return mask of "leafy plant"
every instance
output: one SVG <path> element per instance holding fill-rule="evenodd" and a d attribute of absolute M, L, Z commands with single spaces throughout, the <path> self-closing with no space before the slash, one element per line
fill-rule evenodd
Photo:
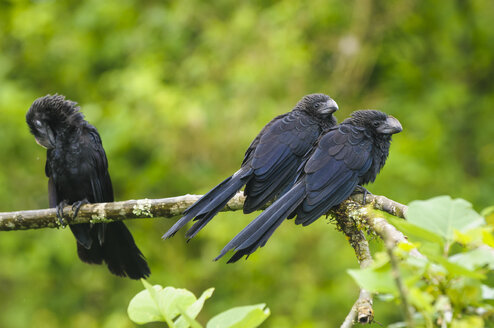
<path fill-rule="evenodd" d="M 172 287 L 163 287 L 159 285 L 152 286 L 144 280 L 141 281 L 146 288 L 137 294 L 130 302 L 128 309 L 128 314 L 131 320 L 139 324 L 145 324 L 151 322 L 165 322 L 171 328 L 201 328 L 203 327 L 196 319 L 204 304 L 204 302 L 212 296 L 214 288 L 209 288 L 198 298 L 191 292 L 185 289 L 179 289 Z M 248 306 L 236 307 L 223 312 L 215 316 L 207 323 L 206 328 L 253 328 L 257 327 L 270 315 L 270 311 L 265 304 L 257 304 Z"/>
<path fill-rule="evenodd" d="M 493 227 L 486 224 L 484 218 L 472 209 L 472 205 L 463 199 L 453 199 L 448 196 L 441 196 L 424 201 L 415 201 L 410 203 L 406 221 L 394 218 L 388 220 L 409 237 L 409 243 L 398 245 L 392 253 L 399 259 L 399 272 L 405 288 L 405 297 L 415 312 L 414 316 L 415 322 L 419 326 L 432 327 L 436 325 L 443 327 L 487 327 L 494 322 L 494 246 Z M 363 270 L 349 270 L 348 272 L 361 287 L 376 293 L 386 294 L 380 296 L 383 301 L 399 301 L 399 291 L 393 278 L 389 256 L 385 253 L 379 253 L 373 266 Z M 423 256 L 411 256 L 410 251 L 416 248 Z M 396 323 L 393 327 L 402 327 L 405 323 Z"/>

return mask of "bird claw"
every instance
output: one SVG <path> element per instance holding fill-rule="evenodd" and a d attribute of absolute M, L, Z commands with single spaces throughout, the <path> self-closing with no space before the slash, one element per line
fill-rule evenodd
<path fill-rule="evenodd" d="M 72 220 L 74 220 L 77 216 L 79 212 L 81 206 L 85 204 L 89 204 L 89 202 L 87 199 L 83 199 L 83 200 L 75 202 L 72 205 L 72 212 L 73 210 Z"/>
<path fill-rule="evenodd" d="M 368 191 L 365 187 L 358 185 L 355 189 L 353 193 L 354 194 L 363 194 L 363 205 L 366 205 L 366 196 L 368 195 L 372 195 L 372 193 Z"/>
<path fill-rule="evenodd" d="M 68 204 L 66 200 L 61 201 L 56 207 L 56 216 L 59 222 L 61 227 L 63 228 L 67 225 L 64 221 L 63 215 L 63 211 L 64 207 Z"/>

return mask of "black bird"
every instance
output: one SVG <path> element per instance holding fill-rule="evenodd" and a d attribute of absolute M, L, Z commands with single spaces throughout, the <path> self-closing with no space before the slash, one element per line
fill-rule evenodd
<path fill-rule="evenodd" d="M 47 157 L 45 172 L 48 178 L 49 203 L 51 207 L 56 207 L 58 216 L 62 224 L 63 206 L 73 204 L 74 218 L 83 203 L 109 202 L 114 201 L 113 190 L 108 168 L 107 160 L 98 131 L 85 120 L 77 104 L 60 95 L 48 95 L 35 100 L 26 115 L 26 121 L 38 144 L 47 149 Z M 114 222 L 102 224 L 82 224 L 70 225 L 70 229 L 76 238 L 78 255 L 83 262 L 97 264 L 106 263 L 110 272 L 118 276 L 140 279 L 149 276 L 150 271 L 143 255 L 136 245 L 131 234 L 123 222 Z"/>
<path fill-rule="evenodd" d="M 250 213 L 260 208 L 279 194 L 287 190 L 295 181 L 297 170 L 306 154 L 311 150 L 322 132 L 327 130 L 336 124 L 336 120 L 332 114 L 338 109 L 336 102 L 327 95 L 318 93 L 304 96 L 290 112 L 277 116 L 265 126 L 252 142 L 246 152 L 240 169 L 206 194 L 184 212 L 184 216 L 171 227 L 162 238 L 166 239 L 172 236 L 188 222 L 195 218 L 196 223 L 190 228 L 186 235 L 189 239 L 195 236 L 227 203 L 242 187 L 246 185 L 244 192 L 246 199 L 243 209 L 244 213 Z"/>
<path fill-rule="evenodd" d="M 300 175 L 293 187 L 256 218 L 226 245 L 216 260 L 222 257 L 230 250 L 237 250 L 228 263 L 235 262 L 243 256 L 247 257 L 258 248 L 264 246 L 267 241 L 279 225 L 287 218 L 296 217 L 295 223 L 305 226 L 310 224 L 352 194 L 356 187 L 374 181 L 377 175 L 385 163 L 388 156 L 391 139 L 391 135 L 402 131 L 401 124 L 397 119 L 382 112 L 374 110 L 361 110 L 355 112 L 340 124 L 332 128 L 321 137 L 317 145 L 305 164 L 301 169 Z"/>

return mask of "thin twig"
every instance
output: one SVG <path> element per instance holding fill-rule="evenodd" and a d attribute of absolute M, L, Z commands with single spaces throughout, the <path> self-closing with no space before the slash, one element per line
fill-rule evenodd
<path fill-rule="evenodd" d="M 400 297 L 407 324 L 407 327 L 414 327 L 414 322 L 412 312 L 408 301 L 405 287 L 403 284 L 399 270 L 398 263 L 393 251 L 395 245 L 392 239 L 385 237 L 385 240 L 384 240 L 387 252 L 390 259 L 392 276 L 395 281 Z"/>
<path fill-rule="evenodd" d="M 408 242 L 405 236 L 393 226 L 387 222 L 384 218 L 368 216 L 366 217 L 366 221 L 370 227 L 372 229 L 379 235 L 384 242 L 386 249 L 390 259 L 392 274 L 397 286 L 400 296 L 401 301 L 407 324 L 407 327 L 414 327 L 414 323 L 412 310 L 409 304 L 405 287 L 402 282 L 397 260 L 393 252 L 396 245 L 400 243 L 404 243 Z M 411 249 L 410 255 L 420 258 L 425 258 L 417 249 Z"/>
<path fill-rule="evenodd" d="M 378 234 L 383 241 L 387 241 L 392 243 L 393 247 L 400 243 L 408 243 L 406 236 L 392 225 L 386 220 L 384 218 L 380 217 L 365 216 L 363 218 L 370 228 Z M 415 248 L 410 251 L 410 255 L 419 258 L 426 258 Z"/>

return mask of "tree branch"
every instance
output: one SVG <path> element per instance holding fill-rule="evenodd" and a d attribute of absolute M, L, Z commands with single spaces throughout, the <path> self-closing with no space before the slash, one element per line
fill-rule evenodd
<path fill-rule="evenodd" d="M 383 218 L 381 217 L 365 217 L 364 219 L 371 229 L 376 232 L 385 243 L 387 243 L 388 247 L 393 247 L 400 243 L 408 243 L 406 236 Z M 410 255 L 419 258 L 426 258 L 415 248 L 410 251 Z"/>
<path fill-rule="evenodd" d="M 361 268 L 365 268 L 371 265 L 373 261 L 365 235 L 361 229 L 363 225 L 374 231 L 385 241 L 389 241 L 393 245 L 406 241 L 406 237 L 392 226 L 386 220 L 371 213 L 374 208 L 398 217 L 404 218 L 408 207 L 382 196 L 367 194 L 364 205 L 363 194 L 355 194 L 334 209 L 329 212 L 336 220 L 341 230 L 345 233 L 354 249 Z M 170 218 L 178 216 L 199 199 L 202 195 L 185 195 L 171 198 L 130 200 L 117 202 L 88 204 L 81 205 L 77 218 L 72 219 L 73 211 L 71 206 L 66 206 L 63 211 L 65 221 L 71 224 L 90 223 L 102 223 L 129 219 L 164 218 Z M 0 231 L 5 231 L 50 228 L 58 228 L 60 225 L 55 208 L 47 209 L 0 213 Z M 369 323 L 373 322 L 372 295 L 366 289 L 361 289 L 359 297 L 352 307 L 341 327 L 345 328 L 353 326 L 356 317 L 359 323 Z M 234 211 L 242 209 L 245 199 L 243 192 L 238 192 L 221 211 Z M 410 252 L 417 256 L 423 256 L 415 249 Z"/>
<path fill-rule="evenodd" d="M 66 206 L 63 211 L 65 220 L 71 224 L 88 223 L 99 223 L 124 220 L 127 219 L 142 219 L 159 217 L 170 218 L 181 215 L 183 211 L 199 199 L 201 195 L 186 195 L 182 196 L 159 199 L 150 199 L 130 200 L 117 202 L 86 204 L 81 206 L 77 218 L 72 220 L 73 212 L 71 206 Z M 47 209 L 0 213 L 0 231 L 19 230 L 49 228 L 56 228 L 60 226 L 59 220 L 56 216 L 56 209 Z M 244 196 L 240 193 L 236 194 L 222 211 L 234 211 L 242 208 L 244 201 Z"/>
<path fill-rule="evenodd" d="M 72 220 L 73 211 L 70 205 L 64 208 L 64 219 L 71 224 L 88 223 L 99 223 L 115 221 L 119 221 L 127 219 L 140 219 L 161 217 L 164 218 L 170 218 L 181 215 L 183 211 L 199 199 L 202 195 L 186 195 L 182 196 L 159 199 L 152 199 L 130 200 L 117 202 L 88 204 L 81 206 L 80 210 L 76 219 Z M 0 231 L 22 230 L 48 228 L 58 228 L 60 224 L 57 218 L 55 209 L 44 209 L 40 210 L 34 210 L 0 213 Z M 374 207 L 388 212 L 391 214 L 398 213 L 402 215 L 406 210 L 406 206 L 394 202 L 382 196 L 367 195 L 366 199 L 367 203 L 373 204 Z M 245 198 L 243 192 L 239 192 L 231 199 L 222 211 L 234 211 L 242 209 Z M 355 195 L 356 199 L 357 202 L 359 195 Z"/>
<path fill-rule="evenodd" d="M 384 242 L 390 260 L 392 271 L 392 276 L 396 283 L 400 296 L 403 309 L 407 323 L 407 327 L 414 327 L 414 323 L 412 311 L 407 298 L 407 294 L 400 275 L 397 259 L 393 252 L 395 246 L 402 242 L 408 242 L 405 236 L 393 226 L 387 222 L 384 218 L 378 217 L 367 217 L 366 220 L 369 225 L 381 238 Z M 416 249 L 411 249 L 410 255 L 421 258 L 425 257 Z"/>
<path fill-rule="evenodd" d="M 393 279 L 395 280 L 396 285 L 399 292 L 401 301 L 407 324 L 407 327 L 415 327 L 411 308 L 410 308 L 408 300 L 405 286 L 403 284 L 399 270 L 398 263 L 397 259 L 393 252 L 394 247 L 395 245 L 394 241 L 390 238 L 385 238 L 385 246 L 390 260 Z"/>
<path fill-rule="evenodd" d="M 354 249 L 361 268 L 362 269 L 369 267 L 373 262 L 368 243 L 364 234 L 353 219 L 346 218 L 339 215 L 335 215 L 338 227 L 344 232 L 347 237 L 349 242 Z M 352 307 L 350 313 L 348 314 L 340 328 L 349 328 L 353 326 L 355 319 L 362 324 L 367 324 L 372 322 L 374 317 L 372 305 L 373 304 L 371 292 L 361 288 L 359 297 Z"/>
<path fill-rule="evenodd" d="M 406 236 L 387 221 L 380 213 L 372 209 L 378 209 L 403 218 L 406 213 L 407 207 L 381 196 L 373 196 L 369 205 L 362 206 L 358 201 L 359 197 L 362 202 L 362 195 L 356 195 L 349 198 L 339 206 L 333 209 L 331 213 L 336 219 L 340 227 L 343 220 L 347 226 L 351 221 L 357 226 L 366 226 L 369 230 L 374 232 L 383 240 L 391 262 L 392 268 L 392 274 L 397 286 L 400 296 L 408 327 L 413 327 L 414 321 L 411 307 L 406 296 L 406 291 L 400 276 L 397 260 L 393 252 L 394 247 L 400 243 L 408 243 Z M 352 308 L 341 327 L 347 328 L 352 327 L 354 320 L 358 313 L 357 307 L 362 297 L 362 290 L 359 298 Z M 411 249 L 410 255 L 420 258 L 425 258 L 417 249 Z M 350 239 L 350 243 L 353 245 Z"/>
<path fill-rule="evenodd" d="M 388 213 L 397 217 L 404 218 L 408 209 L 406 205 L 401 204 L 388 198 L 384 196 L 377 195 L 367 194 L 365 203 L 368 204 L 370 203 L 374 209 L 380 210 Z M 363 194 L 353 194 L 349 199 L 354 201 L 360 204 L 363 204 Z"/>
<path fill-rule="evenodd" d="M 372 296 L 366 289 L 361 289 L 360 292 L 359 297 L 352 307 L 349 313 L 340 327 L 341 328 L 349 328 L 353 327 L 355 322 L 356 317 L 359 324 L 368 324 L 372 323 L 374 316 L 372 306 Z"/>

